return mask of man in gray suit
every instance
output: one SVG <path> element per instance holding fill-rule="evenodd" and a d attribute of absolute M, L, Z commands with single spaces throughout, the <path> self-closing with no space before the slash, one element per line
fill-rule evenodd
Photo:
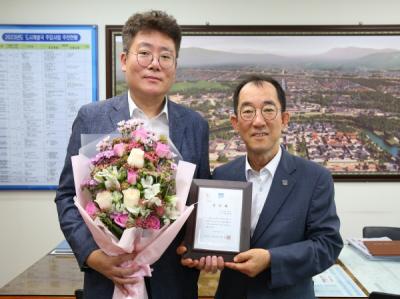
<path fill-rule="evenodd" d="M 175 80 L 177 61 L 181 39 L 181 31 L 174 18 L 160 11 L 151 11 L 135 14 L 128 19 L 123 28 L 123 52 L 120 57 L 122 69 L 125 73 L 128 89 L 127 93 L 113 98 L 83 106 L 79 111 L 73 125 L 64 166 L 55 199 L 61 228 L 77 259 L 79 264 L 85 273 L 84 286 L 84 299 L 112 298 L 114 285 L 126 293 L 124 285 L 137 282 L 129 276 L 138 269 L 120 267 L 122 262 L 132 259 L 133 253 L 114 257 L 108 256 L 99 249 L 74 204 L 73 198 L 75 194 L 71 160 L 71 156 L 77 155 L 81 144 L 81 134 L 107 134 L 115 131 L 118 122 L 132 118 L 142 119 L 148 127 L 169 136 L 185 161 L 197 164 L 195 178 L 209 178 L 208 141 L 208 124 L 199 114 L 170 101 L 166 95 Z M 181 266 L 179 257 L 175 251 L 182 239 L 182 231 L 157 262 L 153 266 L 152 277 L 145 279 L 148 296 L 153 299 L 178 299 L 197 298 L 197 285 L 198 271 Z"/>
<path fill-rule="evenodd" d="M 240 253 L 234 257 L 234 262 L 224 262 L 215 256 L 194 261 L 183 258 L 182 263 L 187 266 L 211 270 L 222 269 L 216 298 L 221 299 L 308 299 L 315 298 L 312 277 L 326 269 L 334 263 L 343 245 L 339 232 L 340 223 L 336 211 L 334 200 L 334 188 L 332 178 L 328 170 L 310 161 L 291 155 L 280 146 L 281 132 L 289 123 L 289 114 L 286 110 L 286 101 L 284 91 L 278 82 L 271 78 L 260 75 L 253 75 L 243 80 L 236 88 L 234 94 L 234 113 L 231 117 L 231 123 L 246 145 L 247 154 L 215 169 L 212 179 L 238 181 L 250 181 L 253 185 L 251 220 L 251 231 L 250 250 Z M 177 251 L 181 253 L 186 250 L 181 246 Z"/>

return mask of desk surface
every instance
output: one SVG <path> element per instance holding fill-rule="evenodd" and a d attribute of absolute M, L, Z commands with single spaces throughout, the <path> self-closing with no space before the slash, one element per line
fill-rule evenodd
<path fill-rule="evenodd" d="M 384 260 L 375 258 L 371 259 L 366 257 L 351 246 L 345 246 L 340 255 L 339 258 L 341 262 L 357 279 L 367 292 L 370 293 L 374 291 L 379 292 L 384 292 L 396 294 L 400 294 L 400 260 L 393 261 L 388 259 Z"/>
<path fill-rule="evenodd" d="M 53 296 L 59 296 L 72 297 L 75 289 L 82 288 L 83 282 L 83 274 L 80 270 L 73 255 L 47 255 L 26 270 L 17 277 L 0 289 L 0 297 L 16 295 Z M 400 293 L 400 290 L 386 289 L 384 285 L 376 283 L 372 284 L 365 279 L 362 274 L 367 272 L 376 271 L 377 267 L 383 271 L 388 271 L 388 275 L 392 272 L 391 279 L 400 281 L 400 271 L 396 272 L 400 267 L 400 262 L 390 267 L 385 263 L 375 261 L 371 261 L 362 257 L 348 246 L 345 246 L 339 258 L 346 269 L 350 271 L 365 288 L 368 292 L 377 291 Z M 218 279 L 217 275 L 202 273 L 199 283 L 199 295 L 203 298 L 212 298 L 214 294 Z M 400 289 L 400 282 L 396 284 Z"/>
<path fill-rule="evenodd" d="M 47 255 L 26 270 L 10 282 L 0 289 L 0 295 L 39 295 L 74 296 L 74 290 L 83 287 L 83 274 L 80 270 L 74 256 L 70 255 Z"/>

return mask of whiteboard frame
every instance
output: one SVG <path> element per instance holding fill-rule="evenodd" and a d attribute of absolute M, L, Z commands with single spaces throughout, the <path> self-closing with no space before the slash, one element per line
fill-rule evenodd
<path fill-rule="evenodd" d="M 92 75 L 91 98 L 91 102 L 95 102 L 99 100 L 98 75 L 98 25 L 87 25 L 67 24 L 63 25 L 35 24 L 0 24 L 0 30 L 4 30 L 15 29 L 21 31 L 21 30 L 29 32 L 29 30 L 43 30 L 43 33 L 54 33 L 54 31 L 63 30 L 68 30 L 72 33 L 79 33 L 85 31 L 90 31 L 91 65 Z M 59 185 L 45 184 L 36 185 L 24 184 L 21 181 L 21 184 L 17 184 L 9 185 L 0 183 L 0 191 L 7 190 L 56 190 Z M 40 41 L 43 43 L 50 42 L 57 43 L 61 43 L 64 41 Z M 0 39 L 0 44 L 4 44 L 3 39 Z"/>

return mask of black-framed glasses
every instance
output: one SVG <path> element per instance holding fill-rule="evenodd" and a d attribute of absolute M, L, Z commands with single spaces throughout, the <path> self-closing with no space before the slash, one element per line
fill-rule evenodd
<path fill-rule="evenodd" d="M 138 64 L 143 67 L 148 67 L 153 61 L 154 57 L 153 53 L 149 51 L 145 51 L 133 52 L 127 51 L 127 54 L 131 53 L 132 54 L 136 55 Z M 175 56 L 169 53 L 163 53 L 158 56 L 158 61 L 161 68 L 166 69 L 171 68 L 175 63 Z"/>
<path fill-rule="evenodd" d="M 274 105 L 270 104 L 265 104 L 260 110 L 264 120 L 269 121 L 275 120 L 278 114 L 281 110 Z M 254 120 L 255 117 L 258 109 L 251 105 L 243 105 L 240 109 L 239 113 L 241 118 L 246 121 L 250 121 Z"/>

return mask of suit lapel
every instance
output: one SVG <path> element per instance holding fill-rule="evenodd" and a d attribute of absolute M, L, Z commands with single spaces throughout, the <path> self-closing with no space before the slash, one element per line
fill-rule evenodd
<path fill-rule="evenodd" d="M 251 244 L 257 243 L 256 242 L 263 234 L 270 224 L 274 217 L 278 212 L 280 208 L 286 200 L 291 191 L 295 185 L 296 181 L 292 174 L 295 170 L 295 165 L 292 157 L 284 150 L 282 152 L 282 157 L 275 174 L 273 180 L 271 187 L 262 211 L 259 218 L 256 228 L 251 239 Z"/>
<path fill-rule="evenodd" d="M 183 118 L 184 118 L 181 112 L 178 108 L 176 104 L 168 100 L 168 104 L 169 132 L 170 138 L 173 143 L 180 153 L 182 154 L 182 143 L 184 138 L 184 134 L 186 127 L 186 123 Z"/>
<path fill-rule="evenodd" d="M 246 182 L 246 176 L 245 172 L 246 158 L 248 156 L 242 156 L 238 161 L 238 163 L 233 167 L 231 175 L 233 176 L 232 180 Z"/>
<path fill-rule="evenodd" d="M 115 102 L 109 114 L 109 116 L 114 128 L 117 128 L 117 124 L 121 121 L 130 119 L 129 110 L 128 97 L 127 92 L 119 97 L 119 100 Z"/>

